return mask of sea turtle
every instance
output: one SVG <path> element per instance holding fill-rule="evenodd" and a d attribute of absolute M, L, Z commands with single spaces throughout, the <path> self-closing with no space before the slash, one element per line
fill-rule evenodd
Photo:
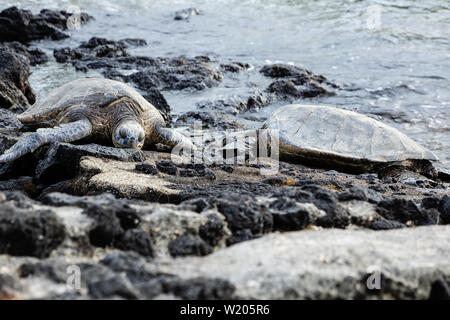
<path fill-rule="evenodd" d="M 37 131 L 23 137 L 0 157 L 0 162 L 9 162 L 35 150 L 42 145 L 54 142 L 70 142 L 82 139 L 103 144 L 112 144 L 117 147 L 140 149 L 145 145 L 160 143 L 170 146 L 178 145 L 186 149 L 193 146 L 188 138 L 177 132 L 164 127 L 165 123 L 159 111 L 135 90 L 126 84 L 121 82 L 102 78 L 85 78 L 72 81 L 54 90 L 34 104 L 31 108 L 17 117 L 24 124 L 38 127 Z"/>
<path fill-rule="evenodd" d="M 272 129 L 271 132 L 279 134 L 279 156 L 281 160 L 304 163 L 317 167 L 328 167 L 356 173 L 389 171 L 399 169 L 407 169 L 421 174 L 431 178 L 437 178 L 437 172 L 433 166 L 431 161 L 438 161 L 437 156 L 396 129 L 362 114 L 330 106 L 300 105 L 295 104 L 282 107 L 273 113 L 264 125 L 262 129 Z"/>

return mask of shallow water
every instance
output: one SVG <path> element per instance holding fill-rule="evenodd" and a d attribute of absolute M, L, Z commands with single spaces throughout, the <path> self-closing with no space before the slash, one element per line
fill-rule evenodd
<path fill-rule="evenodd" d="M 94 16 L 97 20 L 72 33 L 72 38 L 60 42 L 42 41 L 37 45 L 45 48 L 51 57 L 53 48 L 63 46 L 78 46 L 79 42 L 97 36 L 118 40 L 125 37 L 144 38 L 149 42 L 148 46 L 134 50 L 135 54 L 154 56 L 209 55 L 220 61 L 236 60 L 252 64 L 254 68 L 247 73 L 225 81 L 218 87 L 196 93 L 182 92 L 163 92 L 176 115 L 193 109 L 197 101 L 243 95 L 254 92 L 256 87 L 262 90 L 271 82 L 259 74 L 258 69 L 267 62 L 280 62 L 301 65 L 353 90 L 340 90 L 336 96 L 310 99 L 303 99 L 302 103 L 330 104 L 367 114 L 394 126 L 437 154 L 446 165 L 450 167 L 450 54 L 450 12 L 448 0 L 414 1 L 369 1 L 247 0 L 191 1 L 187 0 L 141 1 L 83 1 L 29 0 L 3 1 L 1 7 L 13 5 L 38 11 L 42 8 L 67 9 L 73 4 Z M 57 85 L 87 75 L 76 71 L 69 65 L 62 65 L 52 61 L 35 69 L 30 81 L 39 96 Z M 186 21 L 174 21 L 174 11 L 197 6 L 203 13 Z M 274 104 L 253 115 L 261 120 L 279 106 Z M 258 121 L 243 121 L 249 127 L 259 126 Z"/>

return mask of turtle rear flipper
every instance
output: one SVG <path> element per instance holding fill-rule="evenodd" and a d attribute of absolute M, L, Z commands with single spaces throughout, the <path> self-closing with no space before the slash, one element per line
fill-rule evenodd
<path fill-rule="evenodd" d="M 2 155 L 0 157 L 0 163 L 13 161 L 27 153 L 34 151 L 42 145 L 54 142 L 70 142 L 82 139 L 90 135 L 92 131 L 92 124 L 86 119 L 73 122 L 62 124 L 60 126 L 52 128 L 45 128 L 39 129 L 35 132 L 23 137 Z"/>

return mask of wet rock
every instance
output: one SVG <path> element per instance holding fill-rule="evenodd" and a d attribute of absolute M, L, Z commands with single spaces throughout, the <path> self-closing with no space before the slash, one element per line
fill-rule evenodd
<path fill-rule="evenodd" d="M 330 94 L 326 89 L 319 84 L 314 82 L 311 82 L 301 86 L 297 86 L 293 81 L 289 80 L 277 80 L 269 85 L 267 89 L 268 92 L 273 93 L 279 98 L 285 100 L 301 98 L 310 98 L 315 97 L 321 95 L 326 95 Z"/>
<path fill-rule="evenodd" d="M 181 57 L 177 58 L 158 58 L 154 60 L 152 65 L 144 71 L 140 71 L 131 75 L 127 78 L 134 83 L 141 90 L 146 91 L 150 88 L 156 87 L 162 90 L 181 90 L 185 89 L 200 90 L 217 86 L 221 81 L 223 77 L 221 73 L 210 65 L 199 58 L 186 58 Z"/>
<path fill-rule="evenodd" d="M 0 49 L 0 108 L 8 109 L 14 112 L 24 112 L 29 106 L 35 102 L 35 95 L 29 83 L 28 78 L 30 71 L 29 63 L 26 57 L 16 54 L 6 49 Z"/>
<path fill-rule="evenodd" d="M 155 58 L 139 56 L 130 56 L 125 49 L 127 45 L 136 44 L 136 41 L 128 41 L 131 39 L 126 39 L 119 41 L 114 41 L 105 39 L 93 38 L 90 45 L 88 41 L 77 48 L 62 48 L 54 50 L 54 55 L 58 62 L 71 62 L 77 70 L 86 72 L 91 69 L 103 69 L 104 74 L 108 77 L 134 83 L 136 87 L 144 93 L 149 92 L 153 89 L 166 90 L 181 90 L 185 89 L 196 90 L 202 90 L 208 88 L 217 86 L 221 81 L 223 77 L 220 71 L 212 66 L 208 57 L 201 57 L 187 58 L 183 57 L 167 58 Z M 121 74 L 118 69 L 123 69 L 128 70 L 137 69 L 140 71 L 127 75 Z"/>
<path fill-rule="evenodd" d="M 438 221 L 438 212 L 432 209 L 426 210 L 422 210 L 411 200 L 402 199 L 398 198 L 393 198 L 395 199 L 384 200 L 378 203 L 377 208 L 377 212 L 386 219 L 400 222 L 404 224 L 412 223 L 414 225 L 425 225 L 436 224 Z"/>
<path fill-rule="evenodd" d="M 301 98 L 309 98 L 321 95 L 329 95 L 333 93 L 326 88 L 326 85 L 335 88 L 338 86 L 328 81 L 324 76 L 314 74 L 305 68 L 291 65 L 279 64 L 265 65 L 260 71 L 263 74 L 268 77 L 279 79 L 273 82 L 267 89 L 268 92 L 273 93 L 279 98 L 286 100 Z"/>
<path fill-rule="evenodd" d="M 94 144 L 80 145 L 74 145 L 66 143 L 54 143 L 49 148 L 44 158 L 39 163 L 36 169 L 36 176 L 42 183 L 51 184 L 60 181 L 72 179 L 78 174 L 79 168 L 79 164 L 81 157 L 86 156 L 96 156 L 94 157 L 113 159 L 123 161 L 144 161 L 144 156 L 142 151 L 130 149 L 124 149 L 102 146 Z"/>
<path fill-rule="evenodd" d="M 0 12 L 0 41 L 18 41 L 23 43 L 27 43 L 34 40 L 49 38 L 53 40 L 61 40 L 69 37 L 69 35 L 63 31 L 68 29 L 68 25 L 73 19 L 78 18 L 79 23 L 82 24 L 94 19 L 86 13 L 81 13 L 76 17 L 69 13 L 64 11 L 56 11 L 44 9 L 38 14 L 34 15 L 31 11 L 19 9 L 16 7 L 10 7 Z"/>
<path fill-rule="evenodd" d="M 118 43 L 119 43 L 126 47 L 136 47 L 149 45 L 145 39 L 135 38 L 124 38 L 126 39 L 119 40 Z"/>
<path fill-rule="evenodd" d="M 144 98 L 159 110 L 164 119 L 167 123 L 171 121 L 172 119 L 171 109 L 165 98 L 161 93 L 160 91 L 155 88 L 150 88 L 144 92 L 143 95 Z"/>
<path fill-rule="evenodd" d="M 265 76 L 273 78 L 298 78 L 312 76 L 312 72 L 302 67 L 292 65 L 280 64 L 272 64 L 270 65 L 266 65 L 259 71 Z"/>
<path fill-rule="evenodd" d="M 249 69 L 251 66 L 249 64 L 240 62 L 232 62 L 230 63 L 224 63 L 220 65 L 221 70 L 224 72 L 238 73 L 246 69 Z"/>
<path fill-rule="evenodd" d="M 185 256 L 192 255 L 203 256 L 209 254 L 213 251 L 212 247 L 208 245 L 205 241 L 198 237 L 191 235 L 183 235 L 171 241 L 168 248 L 170 253 L 172 257 Z"/>
<path fill-rule="evenodd" d="M 48 210 L 32 211 L 21 210 L 6 204 L 1 206 L 0 211 L 0 253 L 16 256 L 32 256 L 40 258 L 48 257 L 52 251 L 58 247 L 63 241 L 65 237 L 65 231 L 64 227 L 56 217 L 54 213 Z"/>
<path fill-rule="evenodd" d="M 200 10 L 197 8 L 189 8 L 181 10 L 175 12 L 174 20 L 187 20 L 191 17 L 200 14 Z"/>
<path fill-rule="evenodd" d="M 6 49 L 15 53 L 25 56 L 29 61 L 31 66 L 33 66 L 44 63 L 48 62 L 48 57 L 41 49 L 37 48 L 31 48 L 24 45 L 19 42 L 15 41 L 9 42 L 0 43 L 0 48 Z"/>
<path fill-rule="evenodd" d="M 67 47 L 55 49 L 53 54 L 57 62 L 63 63 L 71 61 L 84 60 L 99 58 L 109 58 L 129 56 L 125 49 L 126 47 L 123 43 L 107 39 L 94 37 L 88 41 L 82 43 L 79 47 L 74 49 Z"/>

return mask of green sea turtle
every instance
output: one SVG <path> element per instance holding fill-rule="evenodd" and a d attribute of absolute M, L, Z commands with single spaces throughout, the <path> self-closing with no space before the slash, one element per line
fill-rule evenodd
<path fill-rule="evenodd" d="M 24 124 L 38 127 L 37 131 L 23 137 L 0 157 L 0 163 L 12 161 L 27 153 L 32 152 L 42 145 L 54 142 L 73 142 L 81 139 L 104 144 L 112 144 L 117 147 L 140 149 L 145 145 L 160 143 L 170 146 L 178 145 L 187 148 L 194 147 L 189 139 L 180 133 L 164 127 L 165 123 L 159 111 L 135 90 L 126 84 L 121 82 L 102 78 L 85 78 L 70 82 L 54 90 L 34 104 L 31 108 L 17 117 Z"/>
<path fill-rule="evenodd" d="M 303 163 L 317 167 L 325 167 L 338 169 L 351 172 L 386 172 L 407 169 L 421 174 L 431 178 L 437 178 L 437 172 L 431 162 L 439 160 L 433 153 L 420 145 L 396 129 L 362 114 L 328 106 L 300 105 L 293 104 L 281 108 L 272 114 L 264 125 L 262 129 L 272 129 L 279 134 L 279 155 L 281 160 Z"/>

